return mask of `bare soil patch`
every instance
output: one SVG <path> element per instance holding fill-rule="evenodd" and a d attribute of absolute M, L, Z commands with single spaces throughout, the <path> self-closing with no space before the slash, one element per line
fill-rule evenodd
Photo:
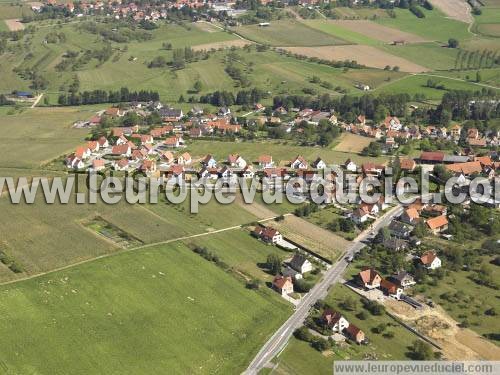
<path fill-rule="evenodd" d="M 470 360 L 487 359 L 491 360 L 500 358 L 500 348 L 480 336 L 476 333 L 469 329 L 460 328 L 455 320 L 448 315 L 448 313 L 438 306 L 432 309 L 427 307 L 422 310 L 417 310 L 402 302 L 392 300 L 388 299 L 384 304 L 389 311 L 407 323 L 413 326 L 420 332 L 437 342 L 443 349 L 444 357 L 449 360 Z"/>
<path fill-rule="evenodd" d="M 400 57 L 395 56 L 371 46 L 363 45 L 344 45 L 340 46 L 306 47 L 285 47 L 283 48 L 293 53 L 304 55 L 311 57 L 316 57 L 321 59 L 337 61 L 354 60 L 363 65 L 382 69 L 386 66 L 398 66 L 401 71 L 413 73 L 424 72 L 429 71 L 429 69 Z"/>
<path fill-rule="evenodd" d="M 21 20 L 17 19 L 7 19 L 9 20 L 5 20 L 5 22 L 10 31 L 14 31 L 23 30 L 24 28 L 24 24 L 19 21 Z"/>
<path fill-rule="evenodd" d="M 384 42 L 391 43 L 395 41 L 403 41 L 407 43 L 416 43 L 427 42 L 427 40 L 417 35 L 406 32 L 393 28 L 378 24 L 372 21 L 366 20 L 337 20 L 332 22 L 342 27 L 350 30 Z"/>
<path fill-rule="evenodd" d="M 450 18 L 463 22 L 468 23 L 473 23 L 474 20 L 471 14 L 471 9 L 469 4 L 464 0 L 430 0 L 430 2 Z"/>
<path fill-rule="evenodd" d="M 196 51 L 204 50 L 208 50 L 215 49 L 215 50 L 222 49 L 230 48 L 234 46 L 235 47 L 243 47 L 246 45 L 252 44 L 250 43 L 252 42 L 240 39 L 236 40 L 226 41 L 219 42 L 209 43 L 198 45 L 193 46 L 192 49 Z"/>
<path fill-rule="evenodd" d="M 352 153 L 359 153 L 374 140 L 371 138 L 362 136 L 350 133 L 343 133 L 340 143 L 336 145 L 334 149 L 337 151 Z"/>

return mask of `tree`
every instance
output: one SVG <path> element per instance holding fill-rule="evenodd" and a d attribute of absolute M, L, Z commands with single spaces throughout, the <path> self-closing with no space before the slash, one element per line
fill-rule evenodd
<path fill-rule="evenodd" d="M 193 89 L 196 93 L 200 92 L 202 89 L 202 82 L 199 80 L 197 80 L 194 84 Z"/>
<path fill-rule="evenodd" d="M 434 356 L 432 348 L 429 344 L 425 342 L 420 340 L 417 340 L 413 342 L 412 349 L 413 358 L 416 360 L 430 360 L 434 358 Z"/>
<path fill-rule="evenodd" d="M 278 275 L 281 271 L 281 260 L 277 255 L 271 254 L 267 256 L 267 266 L 270 272 L 274 275 Z"/>
<path fill-rule="evenodd" d="M 454 38 L 450 38 L 448 41 L 448 47 L 451 48 L 457 48 L 459 44 L 458 40 Z"/>
<path fill-rule="evenodd" d="M 476 74 L 476 82 L 479 82 L 477 83 L 481 82 L 482 78 L 481 80 L 481 76 L 480 71 L 477 71 Z"/>

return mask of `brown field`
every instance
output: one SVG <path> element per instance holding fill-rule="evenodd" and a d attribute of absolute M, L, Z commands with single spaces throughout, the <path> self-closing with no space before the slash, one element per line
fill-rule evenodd
<path fill-rule="evenodd" d="M 16 31 L 24 29 L 24 24 L 21 23 L 19 19 L 7 19 L 9 20 L 5 20 L 5 22 L 10 31 Z"/>
<path fill-rule="evenodd" d="M 375 47 L 363 45 L 347 45 L 343 46 L 306 47 L 286 47 L 283 48 L 293 53 L 305 55 L 311 57 L 316 57 L 322 59 L 339 61 L 348 60 L 354 60 L 361 64 L 368 66 L 382 69 L 386 66 L 398 66 L 401 71 L 415 73 L 429 71 L 429 69 L 420 65 L 411 62 L 403 58 L 395 56 L 377 49 Z"/>
<path fill-rule="evenodd" d="M 445 311 L 439 305 L 432 309 L 426 308 L 423 310 L 416 310 L 404 303 L 391 300 L 387 300 L 384 304 L 387 309 L 399 318 L 413 326 L 420 332 L 436 341 L 442 348 L 444 356 L 449 360 L 477 360 L 481 359 L 490 360 L 495 360 L 499 358 L 500 354 L 500 348 L 469 329 L 460 328 L 457 322 Z"/>
<path fill-rule="evenodd" d="M 340 143 L 336 145 L 334 149 L 337 151 L 352 153 L 358 153 L 362 151 L 364 147 L 368 146 L 375 139 L 371 138 L 362 136 L 350 133 L 344 133 L 341 138 Z"/>
<path fill-rule="evenodd" d="M 225 41 L 219 42 L 209 43 L 198 45 L 193 46 L 192 49 L 196 51 L 216 49 L 216 50 L 234 47 L 243 47 L 247 45 L 251 44 L 251 42 L 245 40 L 239 39 L 235 40 Z"/>
<path fill-rule="evenodd" d="M 268 225 L 272 226 L 279 230 L 285 237 L 318 254 L 334 262 L 348 247 L 350 242 L 331 232 L 294 215 L 284 217 L 286 218 L 280 222 L 268 222 Z"/>
<path fill-rule="evenodd" d="M 210 23 L 202 21 L 200 21 L 193 24 L 199 29 L 206 32 L 211 33 L 216 32 L 221 30 L 219 29 Z"/>
<path fill-rule="evenodd" d="M 417 43 L 426 42 L 429 41 L 417 35 L 409 33 L 393 28 L 381 25 L 368 20 L 338 20 L 332 22 L 342 27 L 350 30 L 384 42 L 389 43 L 396 41 L 401 41 L 403 40 L 407 43 Z"/>
<path fill-rule="evenodd" d="M 451 19 L 454 19 L 463 22 L 468 23 L 472 23 L 474 20 L 471 14 L 471 10 L 469 5 L 466 1 L 460 0 L 430 0 L 431 3 L 440 10 Z"/>

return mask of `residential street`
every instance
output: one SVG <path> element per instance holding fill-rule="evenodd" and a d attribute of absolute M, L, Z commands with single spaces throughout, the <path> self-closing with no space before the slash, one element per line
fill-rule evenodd
<path fill-rule="evenodd" d="M 256 374 L 285 347 L 295 329 L 299 328 L 303 323 L 309 313 L 310 308 L 320 299 L 325 298 L 330 287 L 340 279 L 349 264 L 346 259 L 362 249 L 365 245 L 362 241 L 368 238 L 373 237 L 372 232 L 376 233 L 383 227 L 388 225 L 394 218 L 402 213 L 402 207 L 398 205 L 376 220 L 372 228 L 362 233 L 355 239 L 342 258 L 329 269 L 325 274 L 323 279 L 311 289 L 311 290 L 301 301 L 292 315 L 274 334 L 265 344 L 248 367 L 244 374 Z"/>

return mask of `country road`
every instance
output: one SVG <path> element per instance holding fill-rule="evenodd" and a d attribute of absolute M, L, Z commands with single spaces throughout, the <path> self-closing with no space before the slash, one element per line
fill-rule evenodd
<path fill-rule="evenodd" d="M 362 233 L 353 241 L 352 245 L 348 248 L 343 257 L 328 270 L 321 281 L 313 287 L 309 293 L 303 298 L 292 315 L 273 335 L 264 345 L 243 374 L 252 375 L 256 374 L 268 364 L 286 345 L 295 330 L 301 326 L 308 315 L 311 307 L 320 299 L 325 298 L 328 292 L 329 288 L 339 280 L 349 264 L 345 259 L 361 250 L 365 245 L 362 241 L 371 237 L 383 227 L 388 225 L 394 217 L 402 214 L 402 207 L 398 205 L 376 220 L 372 228 Z"/>

